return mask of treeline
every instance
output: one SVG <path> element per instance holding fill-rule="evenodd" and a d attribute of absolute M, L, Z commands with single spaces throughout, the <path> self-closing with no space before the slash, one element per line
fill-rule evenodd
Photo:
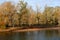
<path fill-rule="evenodd" d="M 32 8 L 33 7 L 28 6 L 28 3 L 23 1 L 18 1 L 20 2 L 16 5 L 10 2 L 5 2 L 0 5 L 0 28 L 11 27 L 16 27 L 27 26 L 25 27 L 30 26 L 54 26 L 58 25 L 59 27 L 60 21 L 60 7 L 59 6 L 53 7 L 45 6 L 45 8 L 43 12 L 41 12 L 37 6 L 36 10 L 37 9 L 35 12 Z"/>

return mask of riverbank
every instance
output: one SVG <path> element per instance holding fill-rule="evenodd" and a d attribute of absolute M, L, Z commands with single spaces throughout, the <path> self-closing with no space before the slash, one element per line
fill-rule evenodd
<path fill-rule="evenodd" d="M 19 27 L 10 27 L 12 28 L 4 29 L 0 29 L 0 32 L 24 32 L 35 31 L 46 30 L 60 30 L 60 27 L 56 27 L 48 28 L 34 28 L 22 29 Z"/>
<path fill-rule="evenodd" d="M 34 28 L 28 29 L 18 30 L 12 31 L 15 32 L 26 32 L 35 31 L 46 30 L 60 30 L 60 27 L 54 27 L 52 28 Z"/>

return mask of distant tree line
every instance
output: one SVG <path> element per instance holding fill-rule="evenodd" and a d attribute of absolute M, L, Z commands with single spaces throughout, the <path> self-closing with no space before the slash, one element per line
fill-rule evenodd
<path fill-rule="evenodd" d="M 18 1 L 20 2 L 16 5 L 10 2 L 5 2 L 0 5 L 0 28 L 13 27 L 25 27 L 32 26 L 30 27 L 35 26 L 49 26 L 47 27 L 52 26 L 57 26 L 55 25 L 60 26 L 60 7 L 59 6 L 53 7 L 45 6 L 45 8 L 43 12 L 42 13 L 39 9 L 38 11 L 39 8 L 37 6 L 37 10 L 35 11 L 31 8 L 33 7 L 28 6 L 28 3 L 23 1 Z"/>

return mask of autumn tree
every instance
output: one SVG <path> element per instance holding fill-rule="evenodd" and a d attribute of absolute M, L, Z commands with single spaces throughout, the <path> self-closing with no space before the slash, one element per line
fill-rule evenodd
<path fill-rule="evenodd" d="M 1 4 L 3 15 L 4 13 L 4 22 L 7 24 L 5 25 L 9 24 L 7 25 L 11 26 L 13 25 L 13 20 L 12 16 L 14 15 L 15 11 L 15 6 L 10 2 L 5 2 Z"/>
<path fill-rule="evenodd" d="M 36 13 L 32 8 L 31 6 L 29 9 L 30 16 L 29 14 L 29 25 L 37 24 L 36 19 Z"/>
<path fill-rule="evenodd" d="M 18 25 L 24 24 L 28 24 L 28 16 L 29 16 L 28 12 L 27 3 L 23 1 L 20 1 L 18 5 L 18 10 L 19 8 L 18 12 L 19 10 L 19 17 L 20 15 L 19 22 L 20 24 Z"/>
<path fill-rule="evenodd" d="M 37 20 L 37 24 L 39 24 L 40 16 L 39 14 L 41 13 L 39 8 L 37 4 L 37 15 L 36 16 Z"/>
<path fill-rule="evenodd" d="M 54 8 L 52 7 L 45 7 L 44 14 L 43 12 L 44 16 L 45 14 L 46 24 L 52 24 L 53 22 L 53 18 Z"/>
<path fill-rule="evenodd" d="M 60 7 L 55 7 L 54 10 L 53 18 L 55 25 L 60 25 L 60 21 L 59 23 L 60 17 L 59 19 L 60 15 Z"/>

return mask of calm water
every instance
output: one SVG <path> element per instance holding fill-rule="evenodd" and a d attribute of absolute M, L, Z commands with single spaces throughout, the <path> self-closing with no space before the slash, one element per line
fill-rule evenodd
<path fill-rule="evenodd" d="M 60 31 L 56 30 L 51 31 L 53 30 L 48 30 L 46 31 L 40 31 L 28 32 L 23 32 L 17 33 L 19 32 L 15 33 L 17 32 L 13 33 L 0 33 L 0 40 L 60 40 Z"/>

